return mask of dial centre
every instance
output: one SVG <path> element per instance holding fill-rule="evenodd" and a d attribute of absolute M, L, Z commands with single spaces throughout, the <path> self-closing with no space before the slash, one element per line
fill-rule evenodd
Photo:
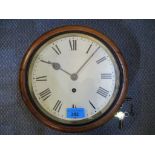
<path fill-rule="evenodd" d="M 74 74 L 71 75 L 71 79 L 74 81 L 76 81 L 78 79 L 78 75 L 74 73 Z"/>

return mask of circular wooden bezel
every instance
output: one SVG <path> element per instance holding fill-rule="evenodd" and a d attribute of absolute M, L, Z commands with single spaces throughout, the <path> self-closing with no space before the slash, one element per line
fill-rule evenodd
<path fill-rule="evenodd" d="M 23 59 L 20 67 L 19 78 L 19 86 L 22 97 L 25 103 L 34 116 L 42 122 L 49 127 L 65 132 L 80 132 L 96 128 L 104 124 L 114 116 L 119 109 L 120 107 L 123 103 L 125 99 L 127 93 L 128 85 L 128 72 L 127 65 L 123 56 L 119 49 L 113 41 L 103 34 L 91 28 L 83 26 L 79 26 L 75 25 L 73 26 L 65 26 L 54 29 L 46 33 L 41 36 L 35 41 L 32 44 L 27 51 Z M 105 43 L 109 47 L 110 47 L 113 52 L 119 61 L 122 72 L 122 87 L 118 96 L 117 100 L 111 109 L 104 115 L 98 119 L 94 121 L 87 124 L 75 126 L 68 125 L 62 124 L 53 120 L 50 119 L 41 113 L 38 109 L 32 102 L 29 95 L 27 87 L 27 77 L 26 79 L 27 73 L 27 67 L 31 58 L 34 54 L 36 52 L 36 48 L 40 47 L 43 43 L 53 36 L 53 37 L 63 33 L 70 33 L 72 32 L 76 32 L 80 33 L 89 34 L 97 38 L 101 41 Z"/>

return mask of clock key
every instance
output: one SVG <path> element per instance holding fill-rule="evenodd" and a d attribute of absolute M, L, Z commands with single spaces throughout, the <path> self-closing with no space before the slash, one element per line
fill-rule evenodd
<path fill-rule="evenodd" d="M 120 112 L 116 112 L 118 113 L 114 116 L 119 119 L 119 124 L 118 128 L 121 129 L 124 127 L 124 123 L 125 117 L 128 117 L 130 115 L 128 114 L 130 113 L 126 112 L 118 111 Z"/>

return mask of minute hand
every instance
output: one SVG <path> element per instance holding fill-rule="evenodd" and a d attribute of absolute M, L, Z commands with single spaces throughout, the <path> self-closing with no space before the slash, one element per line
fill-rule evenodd
<path fill-rule="evenodd" d="M 98 50 L 100 47 L 98 47 L 93 53 L 84 63 L 77 71 L 76 74 L 78 74 L 82 69 L 89 61 L 95 54 Z"/>

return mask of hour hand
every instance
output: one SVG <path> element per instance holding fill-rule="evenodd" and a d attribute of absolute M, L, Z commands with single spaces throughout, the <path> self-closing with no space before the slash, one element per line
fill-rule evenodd
<path fill-rule="evenodd" d="M 63 69 L 62 68 L 60 64 L 55 62 L 48 61 L 40 60 L 40 61 L 45 63 L 50 64 L 52 65 L 53 69 L 58 70 L 60 70 L 69 75 L 71 75 L 71 74 Z"/>
<path fill-rule="evenodd" d="M 58 70 L 61 68 L 60 64 L 55 62 L 48 61 L 40 60 L 40 61 L 45 63 L 50 64 L 52 65 L 53 69 Z"/>

